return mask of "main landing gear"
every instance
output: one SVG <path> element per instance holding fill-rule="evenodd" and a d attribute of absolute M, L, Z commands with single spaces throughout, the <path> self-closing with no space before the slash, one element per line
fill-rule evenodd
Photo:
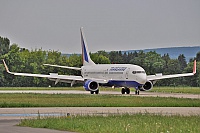
<path fill-rule="evenodd" d="M 126 94 L 124 93 L 129 94 L 130 94 L 130 88 L 124 87 L 122 87 L 121 92 L 122 94 Z"/>
<path fill-rule="evenodd" d="M 90 91 L 91 94 L 99 94 L 99 90 L 95 90 L 97 91 Z"/>

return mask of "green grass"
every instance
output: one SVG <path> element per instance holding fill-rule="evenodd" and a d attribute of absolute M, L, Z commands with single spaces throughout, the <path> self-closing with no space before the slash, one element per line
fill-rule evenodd
<path fill-rule="evenodd" d="M 200 107 L 200 99 L 175 98 L 171 97 L 167 98 L 159 97 L 140 97 L 133 95 L 99 95 L 71 94 L 0 94 L 0 106 L 1 108 L 10 107 Z"/>
<path fill-rule="evenodd" d="M 150 91 L 152 92 L 156 92 L 171 93 L 183 93 L 196 94 L 200 94 L 200 87 L 155 87 Z"/>
<path fill-rule="evenodd" d="M 46 128 L 60 130 L 72 131 L 84 133 L 121 133 L 125 132 L 130 133 L 199 133 L 200 131 L 200 116 L 182 116 L 178 115 L 172 116 L 166 116 L 151 114 L 145 113 L 147 114 L 136 114 L 132 115 L 128 114 L 120 115 L 98 116 L 81 116 L 59 117 L 48 117 L 43 119 L 37 118 L 39 119 L 30 119 L 22 120 L 20 124 L 18 125 L 22 126 L 25 126 L 41 128 Z"/>

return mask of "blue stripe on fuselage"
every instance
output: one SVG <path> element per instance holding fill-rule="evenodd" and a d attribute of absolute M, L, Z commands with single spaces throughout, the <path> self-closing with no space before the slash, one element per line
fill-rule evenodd
<path fill-rule="evenodd" d="M 83 40 L 83 45 L 84 55 L 84 59 L 86 62 L 90 62 L 88 60 L 88 57 L 86 49 L 84 42 Z"/>
<path fill-rule="evenodd" d="M 128 81 L 114 80 L 109 80 L 107 84 L 110 86 L 123 87 L 136 87 L 141 86 L 143 85 L 135 81 Z"/>
<path fill-rule="evenodd" d="M 82 54 L 84 60 L 87 62 L 89 62 L 87 52 L 85 45 L 85 44 L 82 34 L 81 35 L 82 47 L 83 51 L 82 49 L 83 54 L 82 52 L 83 56 Z"/>

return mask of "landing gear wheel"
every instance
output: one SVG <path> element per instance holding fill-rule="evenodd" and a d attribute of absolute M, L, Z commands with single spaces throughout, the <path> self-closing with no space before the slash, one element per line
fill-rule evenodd
<path fill-rule="evenodd" d="M 139 90 L 136 90 L 135 93 L 135 95 L 139 95 Z"/>
<path fill-rule="evenodd" d="M 125 88 L 126 94 L 130 94 L 130 88 Z"/>
<path fill-rule="evenodd" d="M 90 91 L 91 94 L 99 94 L 99 90 L 95 90 L 97 91 Z"/>
<path fill-rule="evenodd" d="M 94 94 L 99 94 L 99 90 L 98 90 L 94 92 L 96 93 Z"/>
<path fill-rule="evenodd" d="M 125 88 L 122 88 L 121 91 L 122 94 L 125 94 L 126 91 Z"/>

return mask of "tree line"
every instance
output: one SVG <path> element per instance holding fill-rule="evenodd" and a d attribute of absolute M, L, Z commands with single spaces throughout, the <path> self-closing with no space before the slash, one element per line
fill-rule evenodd
<path fill-rule="evenodd" d="M 24 48 L 20 48 L 17 44 L 10 45 L 10 40 L 7 38 L 0 37 L 0 58 L 5 60 L 8 66 L 10 71 L 28 73 L 39 73 L 43 74 L 56 73 L 64 75 L 81 75 L 80 71 L 45 66 L 42 64 L 55 64 L 60 65 L 67 66 L 82 67 L 82 59 L 81 55 L 75 54 L 68 56 L 61 54 L 61 52 L 52 50 L 47 51 L 40 49 L 29 50 Z M 184 55 L 180 54 L 177 59 L 171 59 L 169 54 L 160 55 L 154 51 L 151 51 L 146 53 L 143 51 L 125 53 L 127 52 L 115 51 L 107 52 L 103 51 L 99 51 L 95 53 L 90 53 L 91 59 L 97 64 L 112 64 L 110 63 L 119 64 L 133 64 L 142 66 L 146 71 L 147 75 L 152 75 L 157 73 L 168 74 L 185 73 L 192 72 L 193 66 L 193 61 L 197 59 L 197 69 L 200 70 L 200 50 L 196 55 L 196 57 L 192 59 L 187 63 Z M 0 63 L 0 86 L 23 86 L 21 87 L 29 86 L 40 87 L 44 86 L 54 85 L 54 83 L 44 78 L 31 77 L 15 76 L 11 75 L 6 72 L 4 67 L 2 63 Z M 200 86 L 200 73 L 197 71 L 197 75 L 190 77 L 186 77 L 170 79 L 160 80 L 157 83 L 157 85 L 162 86 Z M 64 83 L 60 83 L 55 86 L 69 86 L 68 84 Z"/>

